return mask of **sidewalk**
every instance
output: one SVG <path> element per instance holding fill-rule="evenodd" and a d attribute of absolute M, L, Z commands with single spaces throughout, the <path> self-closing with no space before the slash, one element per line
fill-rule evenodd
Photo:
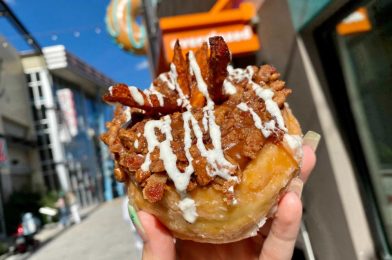
<path fill-rule="evenodd" d="M 34 252 L 27 252 L 23 254 L 19 254 L 13 255 L 9 254 L 0 256 L 0 260 L 21 260 L 28 259 L 33 254 L 41 250 L 46 245 L 50 242 L 55 239 L 66 231 L 73 228 L 76 225 L 72 225 L 66 228 L 62 228 L 56 223 L 49 223 L 51 224 L 46 224 L 43 228 L 34 238 L 40 242 L 40 247 Z M 99 208 L 101 204 L 97 203 L 86 207 L 81 209 L 80 214 L 82 222 L 92 213 Z"/>
<path fill-rule="evenodd" d="M 52 223 L 44 226 L 44 227 L 35 237 L 35 239 L 39 240 L 41 245 L 40 247 L 44 246 L 46 244 L 57 237 L 57 236 L 61 234 L 69 228 L 73 227 L 71 226 L 67 228 L 62 228 L 56 223 Z M 88 217 L 88 215 L 95 211 L 101 204 L 96 203 L 90 206 L 85 207 L 80 210 L 80 214 L 82 221 Z"/>
<path fill-rule="evenodd" d="M 29 259 L 34 260 L 71 259 L 71 260 L 82 259 L 92 259 L 96 260 L 117 259 L 119 260 L 124 259 L 141 259 L 141 251 L 142 243 L 140 239 L 132 228 L 129 219 L 128 214 L 124 215 L 123 206 L 124 208 L 124 198 L 119 198 L 112 201 L 104 203 L 96 210 L 83 222 L 68 229 L 61 235 L 29 257 Z"/>
<path fill-rule="evenodd" d="M 40 240 L 41 247 L 48 243 L 52 240 L 56 238 L 57 236 L 61 235 L 61 233 L 69 228 L 73 227 L 72 226 L 65 228 L 61 227 L 56 223 L 52 223 L 44 226 L 44 227 L 35 237 L 39 242 Z M 101 205 L 99 204 L 95 204 L 81 209 L 79 213 L 82 220 L 82 221 L 85 219 Z"/>

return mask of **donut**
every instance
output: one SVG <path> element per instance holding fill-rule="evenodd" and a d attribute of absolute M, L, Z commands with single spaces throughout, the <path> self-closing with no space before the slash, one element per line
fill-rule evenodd
<path fill-rule="evenodd" d="M 107 123 L 108 130 L 101 137 L 113 155 L 115 163 L 114 174 L 117 180 L 126 184 L 130 203 L 137 209 L 152 213 L 169 229 L 176 238 L 211 243 L 225 243 L 237 241 L 257 234 L 257 230 L 264 224 L 292 179 L 298 175 L 302 159 L 302 134 L 300 126 L 286 102 L 291 89 L 287 88 L 276 69 L 269 65 L 233 69 L 230 65 L 231 55 L 222 37 L 217 36 L 209 38 L 209 45 L 205 44 L 194 53 L 190 50 L 185 57 L 177 41 L 169 72 L 163 73 L 156 78 L 148 89 L 143 90 L 123 84 L 113 85 L 103 96 L 104 101 L 116 106 L 113 120 Z"/>
<path fill-rule="evenodd" d="M 139 24 L 135 19 L 140 15 L 141 7 L 141 0 L 112 0 L 108 6 L 105 18 L 108 33 L 113 37 L 118 45 L 125 50 L 132 52 L 136 54 L 146 54 L 147 50 L 146 43 L 146 32 L 144 26 Z"/>

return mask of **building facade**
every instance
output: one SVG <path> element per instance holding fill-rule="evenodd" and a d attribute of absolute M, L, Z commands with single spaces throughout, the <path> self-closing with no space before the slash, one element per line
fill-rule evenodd
<path fill-rule="evenodd" d="M 43 54 L 30 53 L 22 55 L 22 62 L 28 83 L 35 125 L 37 130 L 39 153 L 41 160 L 44 183 L 49 190 L 65 191 L 73 191 L 76 195 L 81 206 L 86 206 L 99 201 L 110 199 L 114 196 L 123 194 L 122 187 L 114 182 L 112 175 L 112 164 L 106 149 L 99 140 L 99 135 L 104 129 L 104 123 L 109 120 L 112 112 L 111 108 L 102 102 L 101 97 L 104 91 L 112 84 L 111 80 L 66 51 L 64 46 L 50 46 L 42 49 Z"/>
<path fill-rule="evenodd" d="M 303 218 L 310 239 L 307 252 L 318 259 L 392 259 L 391 170 L 391 144 L 392 125 L 389 120 L 392 109 L 390 101 L 392 80 L 391 23 L 391 1 L 370 1 L 322 0 L 318 1 L 298 0 L 287 1 L 265 1 L 259 11 L 259 34 L 264 45 L 259 55 L 262 61 L 273 64 L 282 72 L 287 84 L 294 90 L 290 103 L 300 121 L 304 130 L 313 129 L 321 133 L 324 138 L 318 151 L 318 163 L 304 191 L 304 202 L 305 210 Z"/>
<path fill-rule="evenodd" d="M 44 185 L 41 173 L 41 169 L 39 155 L 37 149 L 38 144 L 31 111 L 29 103 L 29 94 L 26 87 L 26 83 L 20 58 L 18 53 L 5 39 L 0 37 L 0 210 L 3 210 L 3 204 L 13 192 L 22 190 L 39 191 L 43 189 Z M 4 232 L 3 214 L 0 212 L 2 224 L 0 233 Z"/>

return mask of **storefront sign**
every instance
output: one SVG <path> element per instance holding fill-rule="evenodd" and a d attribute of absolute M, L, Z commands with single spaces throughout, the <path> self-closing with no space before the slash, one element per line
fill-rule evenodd
<path fill-rule="evenodd" d="M 233 56 L 238 55 L 255 52 L 259 50 L 260 46 L 258 37 L 251 25 L 251 21 L 254 17 L 256 13 L 255 8 L 252 3 L 241 3 L 239 8 L 231 9 L 226 8 L 231 2 L 228 0 L 219 0 L 212 8 L 209 12 L 160 18 L 160 27 L 162 32 L 163 46 L 165 59 L 168 64 L 172 58 L 175 41 L 179 40 L 184 53 L 200 47 L 203 42 L 207 42 L 209 37 L 219 35 L 223 37 L 227 43 L 231 51 Z"/>
<path fill-rule="evenodd" d="M 359 8 L 354 12 L 347 16 L 342 22 L 338 24 L 336 28 L 338 33 L 341 35 L 347 35 L 357 33 L 361 33 L 365 32 L 370 31 L 372 27 L 371 24 L 370 20 L 369 20 L 366 8 L 360 7 L 362 8 Z"/>
<path fill-rule="evenodd" d="M 66 125 L 66 129 L 62 128 L 60 130 L 60 137 L 63 142 L 69 142 L 71 137 L 73 137 L 77 135 L 78 131 L 77 116 L 73 97 L 73 94 L 71 90 L 67 88 L 57 90 L 56 94 L 57 94 L 61 112 Z"/>

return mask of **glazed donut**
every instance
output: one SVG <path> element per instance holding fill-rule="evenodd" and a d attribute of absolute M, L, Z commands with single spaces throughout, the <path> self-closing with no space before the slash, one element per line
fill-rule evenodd
<path fill-rule="evenodd" d="M 140 15 L 141 5 L 141 0 L 112 0 L 108 6 L 107 9 L 105 20 L 109 34 L 113 37 L 120 47 L 127 51 L 132 52 L 136 54 L 146 54 L 147 49 L 146 44 L 146 32 L 144 26 L 137 23 L 136 18 Z"/>
<path fill-rule="evenodd" d="M 117 180 L 126 183 L 131 204 L 156 216 L 177 238 L 210 243 L 227 243 L 253 236 L 271 214 L 271 209 L 275 206 L 291 180 L 298 174 L 302 158 L 302 133 L 299 125 L 285 101 L 291 92 L 279 78 L 279 73 L 270 64 L 259 67 L 249 66 L 245 69 L 233 69 L 229 64 L 231 55 L 222 37 L 211 37 L 209 41 L 210 50 L 205 43 L 196 53 L 190 52 L 184 57 L 177 41 L 170 72 L 161 74 L 147 90 L 142 91 L 134 87 L 120 84 L 111 87 L 103 98 L 107 103 L 117 103 L 114 119 L 107 124 L 108 131 L 101 137 L 115 157 L 115 176 Z"/>

